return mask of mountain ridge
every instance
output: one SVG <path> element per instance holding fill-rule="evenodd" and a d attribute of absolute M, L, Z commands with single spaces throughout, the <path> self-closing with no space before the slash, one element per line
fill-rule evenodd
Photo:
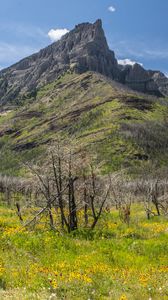
<path fill-rule="evenodd" d="M 34 54 L 24 59 L 10 67 L 0 72 L 0 94 L 1 102 L 6 101 L 10 101 L 17 97 L 31 91 L 56 79 L 69 69 L 79 73 L 85 72 L 89 70 L 95 71 L 114 78 L 113 72 L 117 73 L 117 61 L 114 56 L 113 52 L 109 50 L 102 26 L 101 20 L 97 20 L 94 24 L 86 23 L 79 24 L 71 31 L 64 36 L 59 41 L 54 43 Z"/>
<path fill-rule="evenodd" d="M 153 94 L 157 96 L 168 96 L 168 80 L 164 74 L 158 71 L 148 71 L 138 64 L 126 66 L 121 68 L 118 64 L 114 51 L 110 50 L 102 27 L 102 22 L 99 18 L 95 23 L 83 23 L 75 26 L 75 28 L 65 35 L 58 41 L 50 45 L 36 53 L 19 61 L 10 67 L 0 71 L 0 102 L 1 106 L 7 103 L 15 102 L 19 103 L 20 99 L 27 94 L 36 93 L 37 89 L 57 79 L 69 70 L 80 74 L 89 71 L 94 71 L 102 74 L 112 79 L 128 86 L 133 89 L 144 93 Z"/>
<path fill-rule="evenodd" d="M 76 145 L 79 151 L 85 151 L 90 155 L 94 155 L 96 162 L 101 163 L 101 171 L 105 174 L 125 168 L 136 174 L 142 170 L 150 168 L 155 161 L 159 167 L 167 166 L 168 156 L 168 98 L 156 97 L 162 95 L 159 89 L 166 89 L 167 81 L 161 72 L 144 70 L 142 66 L 137 64 L 133 66 L 120 66 L 117 62 L 114 52 L 109 50 L 100 19 L 93 24 L 84 23 L 77 26 L 59 41 L 43 49 L 39 52 L 0 72 L 0 151 L 1 157 L 0 174 L 19 176 L 25 176 L 24 162 L 37 163 L 42 162 L 48 148 L 58 138 L 69 140 Z M 150 85 L 152 95 L 148 94 Z M 144 94 L 144 83 L 146 87 L 146 94 Z"/>
<path fill-rule="evenodd" d="M 49 146 L 52 145 L 57 138 L 66 139 L 70 139 L 78 148 L 87 152 L 96 157 L 97 161 L 101 163 L 102 172 L 106 173 L 117 170 L 121 168 L 144 168 L 150 165 L 151 161 L 156 160 L 160 166 L 161 163 L 167 164 L 168 134 L 168 103 L 167 99 L 158 98 L 150 95 L 141 94 L 96 72 L 89 71 L 81 74 L 67 72 L 55 81 L 40 88 L 37 92 L 36 98 L 32 98 L 24 100 L 24 105 L 11 110 L 4 111 L 0 116 L 0 150 L 1 156 L 0 173 L 5 174 L 12 174 L 21 176 L 26 173 L 22 162 L 37 162 L 42 161 Z"/>

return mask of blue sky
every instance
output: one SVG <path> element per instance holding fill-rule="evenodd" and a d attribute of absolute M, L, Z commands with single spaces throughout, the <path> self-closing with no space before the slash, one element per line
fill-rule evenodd
<path fill-rule="evenodd" d="M 146 69 L 158 69 L 168 74 L 168 0 L 73 0 L 1 0 L 0 19 L 0 68 L 8 66 L 14 63 L 24 57 L 35 52 L 51 43 L 51 38 L 53 34 L 57 35 L 61 31 L 50 31 L 53 29 L 72 29 L 76 24 L 84 22 L 94 22 L 96 19 L 101 18 L 109 46 L 115 52 L 118 59 L 128 59 L 142 63 Z M 50 32 L 50 37 L 47 33 Z"/>

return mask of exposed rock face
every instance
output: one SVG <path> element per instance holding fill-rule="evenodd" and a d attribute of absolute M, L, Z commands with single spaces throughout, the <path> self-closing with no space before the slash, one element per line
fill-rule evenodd
<path fill-rule="evenodd" d="M 162 72 L 158 71 L 148 71 L 149 75 L 151 76 L 153 81 L 154 81 L 158 88 L 158 89 L 162 95 L 167 96 L 168 96 L 168 79 Z"/>
<path fill-rule="evenodd" d="M 26 58 L 14 65 L 0 72 L 0 102 L 3 103 L 17 98 L 21 95 L 34 90 L 40 86 L 53 81 L 68 69 L 74 69 L 77 73 L 82 73 L 89 70 L 98 72 L 107 76 L 113 79 L 117 79 L 119 73 L 117 61 L 113 52 L 109 50 L 102 26 L 101 20 L 97 20 L 94 24 L 86 23 L 78 25 L 74 29 L 64 36 L 63 36 L 61 40 L 43 49 L 39 52 L 31 56 Z"/>
<path fill-rule="evenodd" d="M 72 70 L 78 73 L 82 73 L 88 71 L 94 71 L 103 74 L 110 78 L 120 82 L 135 90 L 146 93 L 153 94 L 159 96 L 168 96 L 168 78 L 165 77 L 163 73 L 156 71 L 147 71 L 138 64 L 124 66 L 118 65 L 114 52 L 109 49 L 104 33 L 101 20 L 97 20 L 94 24 L 86 23 L 78 25 L 71 31 L 64 36 L 59 41 L 54 43 L 38 52 L 22 60 L 9 68 L 0 71 L 0 103 L 1 105 L 15 101 L 15 103 L 24 95 L 28 93 L 35 94 L 37 88 L 55 80 L 61 75 L 68 70 Z"/>
<path fill-rule="evenodd" d="M 168 96 L 168 80 L 164 74 L 160 72 L 156 71 L 149 71 L 144 69 L 141 65 L 137 64 L 133 65 L 133 66 L 129 65 L 122 67 L 120 66 L 121 71 L 120 76 L 120 81 L 124 84 L 125 84 L 132 89 L 136 90 L 140 92 L 151 94 L 158 96 Z"/>
<path fill-rule="evenodd" d="M 97 20 L 93 25 L 88 23 L 81 24 L 76 26 L 74 30 L 70 32 L 68 36 L 67 43 L 73 43 L 74 49 L 69 53 L 70 63 L 75 66 L 76 71 L 82 73 L 89 70 L 98 72 L 102 74 L 110 77 L 113 79 L 117 78 L 118 74 L 118 67 L 117 61 L 115 58 L 114 52 L 109 50 L 102 26 L 101 20 Z"/>

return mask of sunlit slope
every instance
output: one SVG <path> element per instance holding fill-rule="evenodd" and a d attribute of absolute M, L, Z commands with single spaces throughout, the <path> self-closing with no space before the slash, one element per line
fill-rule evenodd
<path fill-rule="evenodd" d="M 70 138 L 81 148 L 85 148 L 92 153 L 96 154 L 99 161 L 103 162 L 102 170 L 106 172 L 119 169 L 121 167 L 140 166 L 146 164 L 152 160 L 159 160 L 159 164 L 166 164 L 167 160 L 168 136 L 168 128 L 167 124 L 168 110 L 168 103 L 166 99 L 160 99 L 150 96 L 136 93 L 98 74 L 92 72 L 88 72 L 81 75 L 67 73 L 56 81 L 43 87 L 35 93 L 30 94 L 25 96 L 21 102 L 14 108 L 8 107 L 6 111 L 1 113 L 0 122 L 0 143 L 1 155 L 0 172 L 8 174 L 22 174 L 23 170 L 22 161 L 41 158 L 48 147 L 58 135 Z"/>

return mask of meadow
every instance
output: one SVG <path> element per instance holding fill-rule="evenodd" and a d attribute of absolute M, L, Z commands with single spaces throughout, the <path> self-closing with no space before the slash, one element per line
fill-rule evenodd
<path fill-rule="evenodd" d="M 48 228 L 47 221 L 47 216 L 43 216 L 37 224 L 33 227 L 25 228 L 22 226 L 16 213 L 16 209 L 5 206 L 0 206 L 0 299 L 10 299 L 17 300 L 34 299 L 47 300 L 61 299 L 74 300 L 78 299 L 87 300 L 99 300 L 103 299 L 126 300 L 164 300 L 168 299 L 168 222 L 166 217 L 153 217 L 147 221 L 143 205 L 137 204 L 133 204 L 131 214 L 131 220 L 129 226 L 122 223 L 118 216 L 118 212 L 114 209 L 103 213 L 102 216 L 94 230 L 84 229 L 78 230 L 69 234 L 60 232 L 60 230 L 52 231 Z M 28 208 L 22 211 L 24 220 L 28 219 L 35 209 Z"/>

